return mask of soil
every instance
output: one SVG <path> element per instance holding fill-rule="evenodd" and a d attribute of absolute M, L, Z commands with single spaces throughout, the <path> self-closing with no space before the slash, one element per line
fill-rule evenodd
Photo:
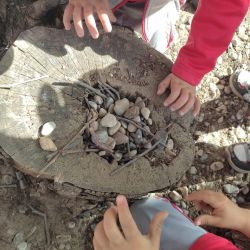
<path fill-rule="evenodd" d="M 66 183 L 60 183 L 60 178 L 55 182 L 40 180 L 27 175 L 16 175 L 13 161 L 3 151 L 0 155 L 0 176 L 7 178 L 8 188 L 1 182 L 0 191 L 1 206 L 0 211 L 0 226 L 5 229 L 0 231 L 0 249 L 16 249 L 18 232 L 25 235 L 21 241 L 27 242 L 33 249 L 70 249 L 79 250 L 83 248 L 87 250 L 91 249 L 91 229 L 98 220 L 113 199 L 101 193 L 97 194 L 90 189 L 81 194 L 81 190 Z M 228 50 L 224 53 L 213 71 L 205 77 L 198 90 L 198 95 L 202 104 L 201 113 L 197 120 L 197 125 L 194 137 L 196 144 L 196 153 L 193 165 L 196 171 L 188 171 L 180 181 L 167 190 L 156 193 L 161 196 L 168 196 L 171 191 L 175 190 L 181 193 L 181 188 L 187 187 L 189 192 L 203 188 L 223 191 L 223 185 L 229 183 L 238 187 L 242 190 L 249 185 L 250 175 L 235 173 L 226 162 L 224 152 L 226 146 L 239 142 L 250 142 L 250 113 L 249 104 L 241 100 L 228 90 L 230 74 L 236 69 L 243 68 L 250 70 L 249 57 L 250 17 L 249 13 L 236 33 L 234 39 Z M 3 55 L 10 44 L 17 36 L 18 32 L 10 32 L 10 28 L 13 23 L 13 16 L 6 14 L 13 5 L 12 1 L 8 1 L 8 7 L 5 1 L 0 1 L 0 55 Z M 167 53 L 167 57 L 174 60 L 181 46 L 185 43 L 193 14 L 192 6 L 188 5 L 182 12 L 177 28 L 179 32 L 179 39 Z M 249 242 L 237 234 L 224 230 L 208 229 L 230 239 L 242 249 L 249 249 Z M 227 194 L 232 200 L 242 206 L 249 206 L 250 200 L 250 193 L 245 194 L 241 191 L 237 194 Z M 47 215 L 51 243 L 48 247 L 48 238 L 45 233 L 44 217 L 32 213 L 31 207 Z M 192 207 L 177 201 L 187 215 L 193 217 L 197 214 Z M 224 167 L 218 171 L 212 171 L 210 167 L 212 162 L 221 161 Z M 29 21 L 25 25 L 20 23 L 21 29 L 31 27 L 33 22 Z M 248 36 L 248 40 L 244 41 L 240 37 L 243 29 Z M 61 23 L 52 18 L 51 23 L 60 27 Z M 237 60 L 232 59 L 231 52 L 236 52 L 238 56 Z M 20 4 L 14 7 L 17 12 L 22 10 Z"/>

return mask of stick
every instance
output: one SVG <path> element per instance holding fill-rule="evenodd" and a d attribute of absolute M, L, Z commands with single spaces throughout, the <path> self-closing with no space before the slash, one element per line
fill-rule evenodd
<path fill-rule="evenodd" d="M 62 152 L 62 156 L 70 154 L 80 153 L 91 152 L 97 152 L 101 150 L 94 148 L 92 149 L 88 148 L 86 149 L 82 149 L 70 150 L 66 150 Z"/>
<path fill-rule="evenodd" d="M 120 99 L 120 95 L 118 91 L 109 84 L 108 84 L 104 82 L 105 83 L 101 83 L 108 88 L 113 91 L 114 94 L 115 92 L 115 96 L 116 95 L 118 99 Z"/>
<path fill-rule="evenodd" d="M 164 139 L 162 139 L 158 140 L 150 149 L 148 149 L 142 153 L 140 154 L 136 157 L 130 161 L 118 168 L 114 170 L 110 173 L 110 176 L 112 176 L 116 174 L 122 170 L 126 168 L 131 165 L 131 164 L 135 162 L 139 159 L 147 154 L 151 151 L 155 149 L 163 140 Z"/>
<path fill-rule="evenodd" d="M 7 85 L 0 85 L 0 89 L 10 89 L 16 86 L 30 82 L 35 81 L 37 81 L 48 77 L 50 76 L 47 75 L 43 76 L 35 78 L 20 82 Z"/>
<path fill-rule="evenodd" d="M 97 118 L 97 116 L 94 116 L 92 119 L 85 123 L 79 131 L 64 145 L 62 149 L 60 149 L 56 155 L 51 158 L 43 168 L 43 169 L 40 170 L 37 176 L 37 178 L 41 176 L 42 173 L 50 167 L 50 165 L 52 165 L 62 153 L 68 145 L 70 145 L 78 136 L 82 134 L 89 125 L 90 123 L 94 122 Z"/>
<path fill-rule="evenodd" d="M 39 211 L 32 206 L 30 205 L 27 206 L 31 209 L 31 212 L 40 216 L 43 217 L 44 221 L 45 231 L 46 240 L 48 245 L 50 245 L 51 240 L 50 239 L 49 226 L 48 228 L 47 216 L 46 214 Z"/>
<path fill-rule="evenodd" d="M 138 128 L 142 130 L 146 133 L 152 136 L 153 136 L 155 135 L 151 132 L 147 130 L 140 125 L 136 122 L 126 118 L 118 116 L 116 116 L 118 120 L 121 120 L 132 124 Z"/>
<path fill-rule="evenodd" d="M 100 96 L 106 99 L 107 98 L 106 95 L 103 94 L 98 90 L 91 86 L 85 82 L 79 80 L 73 79 L 75 78 L 65 77 L 66 80 L 69 80 L 78 85 L 88 89 Z"/>
<path fill-rule="evenodd" d="M 12 184 L 8 185 L 0 185 L 0 188 L 15 188 L 18 186 L 15 184 Z"/>

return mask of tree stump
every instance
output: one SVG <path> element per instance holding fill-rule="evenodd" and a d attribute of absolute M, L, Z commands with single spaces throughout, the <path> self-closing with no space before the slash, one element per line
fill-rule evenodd
<path fill-rule="evenodd" d="M 82 39 L 77 37 L 73 32 L 42 27 L 35 27 L 20 34 L 18 38 L 6 53 L 0 63 L 0 84 L 2 88 L 0 92 L 0 145 L 14 160 L 18 169 L 29 175 L 37 176 L 46 164 L 48 152 L 42 150 L 38 143 L 38 130 L 45 122 L 53 121 L 58 125 L 52 137 L 59 149 L 82 127 L 85 121 L 85 111 L 82 106 L 83 94 L 82 90 L 69 83 L 68 79 L 80 79 L 92 85 L 98 80 L 105 81 L 127 95 L 134 95 L 139 94 L 149 100 L 153 110 L 152 118 L 160 129 L 170 122 L 174 123 L 169 132 L 175 143 L 179 147 L 179 152 L 172 162 L 155 167 L 151 166 L 149 160 L 143 157 L 116 175 L 110 177 L 110 172 L 118 167 L 116 162 L 111 164 L 94 153 L 85 154 L 61 155 L 40 177 L 58 180 L 57 181 L 69 183 L 81 188 L 100 192 L 113 193 L 121 193 L 134 196 L 168 187 L 174 184 L 182 177 L 193 161 L 194 155 L 194 144 L 191 133 L 192 123 L 192 116 L 188 115 L 182 118 L 175 114 L 171 114 L 162 104 L 163 98 L 156 96 L 156 90 L 159 83 L 170 71 L 171 63 L 167 58 L 150 47 L 134 35 L 133 31 L 120 27 L 114 27 L 112 33 L 108 34 L 102 33 L 98 40 L 94 40 L 88 35 Z M 3 89 L 8 85 L 11 89 Z"/>

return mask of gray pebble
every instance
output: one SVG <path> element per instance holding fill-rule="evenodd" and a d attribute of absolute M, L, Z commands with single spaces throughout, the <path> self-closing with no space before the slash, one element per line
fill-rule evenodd
<path fill-rule="evenodd" d="M 192 175 L 196 175 L 198 171 L 196 168 L 197 167 L 192 166 L 189 170 L 189 173 Z"/>
<path fill-rule="evenodd" d="M 105 115 L 101 120 L 101 124 L 103 127 L 107 127 L 110 128 L 115 126 L 117 122 L 117 121 L 116 117 L 112 114 L 109 113 Z"/>
<path fill-rule="evenodd" d="M 105 108 L 108 109 L 114 102 L 113 98 L 109 97 L 105 100 Z"/>
<path fill-rule="evenodd" d="M 98 107 L 96 103 L 92 101 L 88 101 L 89 104 L 91 108 L 94 108 L 92 109 L 97 110 Z"/>
<path fill-rule="evenodd" d="M 152 143 L 150 142 L 146 142 L 148 143 L 144 144 L 144 148 L 147 149 L 153 148 L 152 147 Z"/>
<path fill-rule="evenodd" d="M 109 137 L 108 134 L 107 130 L 103 129 L 101 130 L 96 131 L 95 135 L 96 135 L 97 138 L 100 143 L 105 144 L 108 140 Z M 93 138 L 92 141 L 93 142 L 94 142 Z"/>
<path fill-rule="evenodd" d="M 150 127 L 153 123 L 153 122 L 151 118 L 150 117 L 147 121 L 147 123 Z"/>
<path fill-rule="evenodd" d="M 121 121 L 121 124 L 124 129 L 127 129 L 128 127 L 128 123 L 124 122 L 126 121 Z"/>
<path fill-rule="evenodd" d="M 22 242 L 17 245 L 17 250 L 29 250 L 30 248 L 26 242 Z"/>
<path fill-rule="evenodd" d="M 137 106 L 133 106 L 131 107 L 125 112 L 124 117 L 126 117 L 128 119 L 133 119 L 138 116 L 139 116 L 140 110 L 141 109 Z"/>
<path fill-rule="evenodd" d="M 99 117 L 102 118 L 107 114 L 107 112 L 104 108 L 100 108 L 99 113 Z"/>
<path fill-rule="evenodd" d="M 136 117 L 132 120 L 138 123 L 142 122 L 141 121 L 141 120 L 140 116 L 138 116 Z"/>
<path fill-rule="evenodd" d="M 143 138 L 142 131 L 139 129 L 137 129 L 133 137 L 134 137 L 135 143 L 138 144 L 138 145 L 143 143 Z"/>
<path fill-rule="evenodd" d="M 95 103 L 99 105 L 102 105 L 103 104 L 103 100 L 102 97 L 101 97 L 97 95 L 95 95 L 94 98 Z"/>
<path fill-rule="evenodd" d="M 109 148 L 114 149 L 116 145 L 116 142 L 114 138 L 110 137 L 109 137 L 106 143 L 106 144 Z"/>
<path fill-rule="evenodd" d="M 106 151 L 101 151 L 97 154 L 101 157 L 102 157 L 106 155 Z"/>
<path fill-rule="evenodd" d="M 24 240 L 24 233 L 22 232 L 20 232 L 16 234 L 13 240 L 14 245 L 16 246 L 23 242 Z"/>
<path fill-rule="evenodd" d="M 116 143 L 116 145 L 118 145 L 125 144 L 129 142 L 129 140 L 128 136 L 125 135 L 119 132 L 117 132 L 113 137 Z"/>
<path fill-rule="evenodd" d="M 134 143 L 130 142 L 129 145 L 130 150 L 135 150 L 137 147 Z"/>
<path fill-rule="evenodd" d="M 118 120 L 115 126 L 108 129 L 109 135 L 111 136 L 118 132 L 119 128 L 120 130 L 121 124 Z"/>
<path fill-rule="evenodd" d="M 175 202 L 182 200 L 182 196 L 176 191 L 172 191 L 169 193 L 169 197 Z"/>
<path fill-rule="evenodd" d="M 132 150 L 131 152 L 130 150 L 129 156 L 132 157 L 136 156 L 137 154 L 137 150 Z"/>
<path fill-rule="evenodd" d="M 116 161 L 120 161 L 122 159 L 123 155 L 122 153 L 118 152 L 117 153 L 116 151 L 115 156 Z"/>
<path fill-rule="evenodd" d="M 124 114 L 129 108 L 129 100 L 127 98 L 123 98 L 125 99 L 118 100 L 115 102 L 114 111 L 116 114 L 120 116 Z"/>
<path fill-rule="evenodd" d="M 224 164 L 222 162 L 218 161 L 217 162 L 213 162 L 210 166 L 211 170 L 214 171 L 218 171 L 224 168 Z"/>
<path fill-rule="evenodd" d="M 114 104 L 111 104 L 109 108 L 108 109 L 108 113 L 113 113 L 114 109 Z"/>
<path fill-rule="evenodd" d="M 90 124 L 90 128 L 91 128 L 95 131 L 97 131 L 99 127 L 99 123 L 96 121 L 95 121 Z"/>
<path fill-rule="evenodd" d="M 134 133 L 137 129 L 137 127 L 130 123 L 129 124 L 127 129 L 130 133 Z"/>
<path fill-rule="evenodd" d="M 122 134 L 126 134 L 126 130 L 122 127 L 120 127 L 119 132 L 124 133 Z"/>
<path fill-rule="evenodd" d="M 145 120 L 148 120 L 150 115 L 150 110 L 146 107 L 145 107 L 141 109 L 141 113 Z"/>
<path fill-rule="evenodd" d="M 249 193 L 249 187 L 248 186 L 244 186 L 241 191 L 242 191 L 243 194 L 246 195 Z"/>
<path fill-rule="evenodd" d="M 225 184 L 224 186 L 223 184 L 223 189 L 226 193 L 231 194 L 238 194 L 240 190 L 239 189 L 238 187 L 230 184 Z"/>

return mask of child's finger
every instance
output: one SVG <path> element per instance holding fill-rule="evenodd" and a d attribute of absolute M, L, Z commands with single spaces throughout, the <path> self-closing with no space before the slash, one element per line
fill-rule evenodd
<path fill-rule="evenodd" d="M 157 95 L 162 95 L 166 90 L 167 89 L 169 88 L 171 81 L 171 75 L 168 76 L 159 84 L 157 92 Z"/>
<path fill-rule="evenodd" d="M 106 8 L 109 19 L 111 22 L 116 22 L 116 18 L 113 13 L 112 9 L 110 8 L 109 1 L 105 1 L 104 5 L 105 3 L 105 8 Z"/>
<path fill-rule="evenodd" d="M 164 106 L 168 107 L 170 105 L 175 101 L 177 100 L 180 95 L 181 91 L 181 88 L 179 84 L 172 84 L 171 82 L 171 91 L 170 95 L 166 98 L 164 102 Z"/>
<path fill-rule="evenodd" d="M 116 208 L 115 206 L 110 208 L 105 212 L 104 216 L 103 223 L 105 233 L 110 242 L 112 242 L 116 244 L 121 244 L 124 240 L 124 238 L 117 224 L 117 217 L 118 219 L 117 210 L 117 206 Z"/>
<path fill-rule="evenodd" d="M 194 105 L 193 114 L 195 118 L 198 114 L 199 114 L 201 106 L 199 98 L 196 97 Z"/>
<path fill-rule="evenodd" d="M 181 93 L 178 99 L 170 106 L 170 110 L 173 111 L 179 110 L 181 108 L 187 103 L 189 99 L 189 95 L 188 91 L 187 91 L 183 89 L 181 92 Z"/>
<path fill-rule="evenodd" d="M 221 222 L 220 218 L 210 215 L 202 215 L 198 217 L 195 220 L 195 225 L 199 226 L 202 225 L 206 225 L 213 226 L 217 227 L 220 226 L 220 222 Z"/>
<path fill-rule="evenodd" d="M 76 32 L 79 37 L 83 37 L 84 36 L 84 32 L 82 20 L 82 7 L 80 5 L 76 5 L 78 6 L 75 6 L 73 13 L 73 19 Z"/>
<path fill-rule="evenodd" d="M 108 239 L 105 233 L 104 228 L 103 221 L 102 221 L 98 223 L 95 229 L 94 233 L 94 237 L 97 248 L 97 250 L 99 245 L 104 245 L 102 244 L 108 243 Z"/>
<path fill-rule="evenodd" d="M 110 32 L 112 31 L 112 27 L 111 23 L 109 19 L 108 12 L 106 8 L 103 4 L 101 4 L 96 7 L 96 8 L 99 19 L 101 22 L 103 27 L 106 32 Z"/>
<path fill-rule="evenodd" d="M 68 4 L 65 9 L 64 11 L 63 20 L 64 26 L 66 30 L 70 30 L 71 26 L 71 18 L 73 14 L 74 7 L 70 4 Z"/>
<path fill-rule="evenodd" d="M 134 220 L 130 211 L 129 208 L 127 201 L 125 197 L 121 195 L 119 195 L 116 200 L 118 211 L 118 215 L 121 226 L 122 229 L 126 239 L 130 240 L 129 239 L 137 237 L 139 235 L 141 235 Z"/>
<path fill-rule="evenodd" d="M 97 28 L 96 25 L 95 19 L 93 13 L 93 7 L 88 5 L 84 7 L 84 16 L 86 25 L 92 37 L 92 38 L 97 39 L 99 37 L 99 33 Z"/>
<path fill-rule="evenodd" d="M 188 100 L 186 104 L 179 110 L 179 114 L 182 116 L 186 114 L 189 110 L 193 108 L 195 101 L 195 97 L 192 95 L 190 95 Z"/>

